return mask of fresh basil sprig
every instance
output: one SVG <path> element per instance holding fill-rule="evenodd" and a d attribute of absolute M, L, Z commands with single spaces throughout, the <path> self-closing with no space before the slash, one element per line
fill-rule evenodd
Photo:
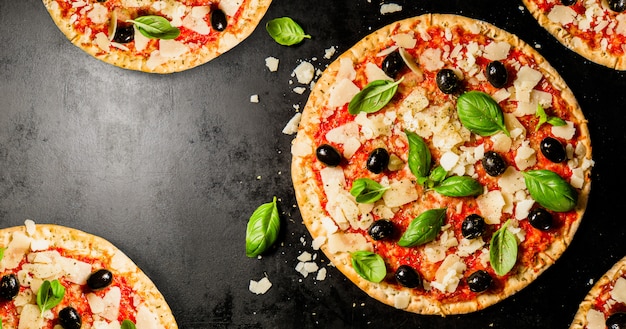
<path fill-rule="evenodd" d="M 371 179 L 367 178 L 360 178 L 352 182 L 352 187 L 350 190 L 350 194 L 353 195 L 358 203 L 373 203 L 379 200 L 387 189 L 390 187 L 384 187 L 379 183 Z"/>
<path fill-rule="evenodd" d="M 507 136 L 511 136 L 504 123 L 504 118 L 501 110 L 499 106 L 491 96 L 483 92 L 473 90 L 465 93 L 459 96 L 457 100 L 457 110 L 460 121 L 466 128 L 475 133 L 482 136 L 490 136 L 502 130 Z"/>
<path fill-rule="evenodd" d="M 544 169 L 542 170 L 535 170 L 527 171 L 522 173 L 524 178 L 525 184 L 532 198 L 545 208 L 558 212 L 564 212 L 572 210 L 576 206 L 578 196 L 576 190 L 566 181 L 560 176 L 554 172 L 549 170 Z"/>
<path fill-rule="evenodd" d="M 562 126 L 567 124 L 564 120 L 558 117 L 552 116 L 548 116 L 543 108 L 539 103 L 537 107 L 536 115 L 539 119 L 539 120 L 535 128 L 535 132 L 536 130 L 537 132 L 541 125 L 545 124 L 543 123 L 548 123 L 553 126 Z"/>
<path fill-rule="evenodd" d="M 440 184 L 434 187 L 433 186 L 433 190 L 443 195 L 453 197 L 457 197 L 474 196 L 482 194 L 484 189 L 482 185 L 476 180 L 468 176 L 452 176 L 447 178 Z"/>
<path fill-rule="evenodd" d="M 517 260 L 518 248 L 516 238 L 507 228 L 509 222 L 507 221 L 494 233 L 490 242 L 490 263 L 496 274 L 502 276 L 509 272 L 513 267 Z"/>
<path fill-rule="evenodd" d="M 301 42 L 305 38 L 311 38 L 311 36 L 305 33 L 301 26 L 297 24 L 294 20 L 288 17 L 281 17 L 283 18 L 278 18 L 268 21 L 266 25 L 266 29 L 270 36 L 278 43 L 282 45 L 289 46 L 297 44 Z"/>
<path fill-rule="evenodd" d="M 435 239 L 437 235 L 441 230 L 446 214 L 447 208 L 441 208 L 437 209 L 431 209 L 424 212 L 413 219 L 400 239 L 397 244 L 403 247 L 411 247 L 427 243 Z"/>
<path fill-rule="evenodd" d="M 409 143 L 409 147 L 408 162 L 410 170 L 416 178 L 424 177 L 428 177 L 430 171 L 431 161 L 431 154 L 427 144 L 420 136 L 415 133 L 409 131 L 405 131 Z"/>
<path fill-rule="evenodd" d="M 387 273 L 385 262 L 381 256 L 375 253 L 368 251 L 363 250 L 359 251 L 351 252 L 351 263 L 357 274 L 363 278 L 371 282 L 378 283 L 384 279 Z"/>
<path fill-rule="evenodd" d="M 42 316 L 45 311 L 51 309 L 62 301 L 65 293 L 65 287 L 56 279 L 52 281 L 45 280 L 40 287 L 37 293 L 36 301 L 39 308 Z"/>
<path fill-rule="evenodd" d="M 445 179 L 447 175 L 447 171 L 441 166 L 437 166 L 431 171 L 428 177 L 418 177 L 418 183 L 426 188 L 431 189 L 436 186 L 442 183 Z"/>
<path fill-rule="evenodd" d="M 146 16 L 142 16 L 138 17 L 133 20 L 126 20 L 126 22 L 133 23 L 137 28 L 141 34 L 148 38 L 153 39 L 173 39 L 177 38 L 180 34 L 180 29 L 171 25 L 171 23 L 165 18 L 161 16 L 153 15 Z"/>
<path fill-rule="evenodd" d="M 121 324 L 121 325 L 120 329 L 136 329 L 135 323 L 134 323 L 130 320 L 129 319 L 125 319 Z"/>
<path fill-rule="evenodd" d="M 277 239 L 280 228 L 280 221 L 276 201 L 276 197 L 274 197 L 272 202 L 263 204 L 255 210 L 248 221 L 246 233 L 246 255 L 249 257 L 255 257 L 267 250 Z"/>
<path fill-rule="evenodd" d="M 399 85 L 403 80 L 405 78 L 403 77 L 395 82 L 387 80 L 376 80 L 369 83 L 359 92 L 352 98 L 348 105 L 348 112 L 353 115 L 355 115 L 361 112 L 369 113 L 373 113 L 378 111 L 388 104 L 396 93 Z"/>

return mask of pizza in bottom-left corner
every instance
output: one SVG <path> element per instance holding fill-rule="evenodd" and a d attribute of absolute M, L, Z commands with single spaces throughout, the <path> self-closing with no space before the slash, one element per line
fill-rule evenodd
<path fill-rule="evenodd" d="M 110 242 L 101 237 L 75 229 L 51 224 L 36 224 L 31 220 L 26 220 L 24 225 L 0 229 L 0 247 L 2 258 L 0 262 L 0 315 L 2 328 L 35 329 L 47 328 L 60 329 L 92 328 L 97 329 L 123 328 L 128 329 L 174 329 L 178 327 L 168 304 L 155 285 L 132 260 Z"/>

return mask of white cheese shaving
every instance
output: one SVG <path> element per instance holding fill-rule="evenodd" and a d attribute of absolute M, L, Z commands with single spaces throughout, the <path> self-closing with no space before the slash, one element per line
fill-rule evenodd
<path fill-rule="evenodd" d="M 282 132 L 284 134 L 291 135 L 296 133 L 301 119 L 301 113 L 296 113 L 289 121 L 283 129 Z"/>
<path fill-rule="evenodd" d="M 568 6 L 560 5 L 555 5 L 552 9 L 547 16 L 549 20 L 560 25 L 566 25 L 571 23 L 575 20 L 578 15 L 573 9 Z"/>
<path fill-rule="evenodd" d="M 488 192 L 477 197 L 476 201 L 486 224 L 499 224 L 501 220 L 502 210 L 505 205 L 505 201 L 502 194 L 500 190 L 493 190 Z"/>
<path fill-rule="evenodd" d="M 314 66 L 310 63 L 305 61 L 302 61 L 293 71 L 293 76 L 294 74 L 296 78 L 299 84 L 309 84 L 313 79 L 315 75 L 315 70 Z"/>
<path fill-rule="evenodd" d="M 506 59 L 510 50 L 511 46 L 508 42 L 503 41 L 499 42 L 493 42 L 487 45 L 484 50 L 483 56 L 488 59 L 492 61 L 498 61 Z"/>
<path fill-rule="evenodd" d="M 332 108 L 342 106 L 349 102 L 360 90 L 351 80 L 347 78 L 343 78 L 331 86 L 329 93 L 328 106 Z"/>
<path fill-rule="evenodd" d="M 368 83 L 369 83 L 376 80 L 382 80 L 393 81 L 392 77 L 387 76 L 385 72 L 379 67 L 371 62 L 367 62 L 365 66 L 365 73 Z"/>
<path fill-rule="evenodd" d="M 249 287 L 249 291 L 258 295 L 260 294 L 264 294 L 271 288 L 272 284 L 267 277 L 264 277 L 258 281 L 252 280 L 250 280 Z"/>
<path fill-rule="evenodd" d="M 400 292 L 394 296 L 394 307 L 398 309 L 405 309 L 408 307 L 411 300 L 411 296 L 406 292 Z"/>
<path fill-rule="evenodd" d="M 454 254 L 450 254 L 445 259 L 437 270 L 435 276 L 436 280 L 429 283 L 431 286 L 443 292 L 454 292 L 463 276 L 463 272 L 468 268 L 458 255 Z"/>
<path fill-rule="evenodd" d="M 243 0 L 220 0 L 219 3 L 218 7 L 228 16 L 233 16 L 236 14 L 243 2 Z"/>
<path fill-rule="evenodd" d="M 163 329 L 164 327 L 160 322 L 158 316 L 149 310 L 145 305 L 140 305 L 137 311 L 136 318 L 136 329 Z"/>
<path fill-rule="evenodd" d="M 386 190 L 382 197 L 386 206 L 390 208 L 398 207 L 408 203 L 416 200 L 419 196 L 416 189 L 414 184 L 408 179 L 404 178 L 399 181 L 395 181 L 391 183 L 388 190 Z"/>
<path fill-rule="evenodd" d="M 270 56 L 270 57 L 265 58 L 265 64 L 268 69 L 272 72 L 276 72 L 278 69 L 279 63 L 279 59 Z"/>
<path fill-rule="evenodd" d="M 380 13 L 383 15 L 398 12 L 402 10 L 402 6 L 394 3 L 389 3 L 387 4 L 382 4 L 380 7 Z"/>
<path fill-rule="evenodd" d="M 406 49 L 411 49 L 415 47 L 417 43 L 417 41 L 414 36 L 414 35 L 407 33 L 399 33 L 401 34 L 396 34 L 391 36 L 391 39 L 395 42 L 397 46 Z"/>
<path fill-rule="evenodd" d="M 626 279 L 623 277 L 619 277 L 616 281 L 613 288 L 610 293 L 611 297 L 616 301 L 620 303 L 626 304 Z"/>
<path fill-rule="evenodd" d="M 335 254 L 341 252 L 351 252 L 359 250 L 365 250 L 372 251 L 372 246 L 361 233 L 343 233 L 341 234 L 331 234 L 327 236 L 328 240 L 327 244 L 329 253 Z"/>
<path fill-rule="evenodd" d="M 566 121 L 566 125 L 560 126 L 552 126 L 551 129 L 552 134 L 556 137 L 562 138 L 566 140 L 570 140 L 574 135 L 576 131 L 576 129 L 574 126 L 573 122 L 569 121 Z"/>
<path fill-rule="evenodd" d="M 587 324 L 586 328 L 589 329 L 605 329 L 606 327 L 604 315 L 603 313 L 599 311 L 594 309 L 589 309 L 586 316 Z"/>

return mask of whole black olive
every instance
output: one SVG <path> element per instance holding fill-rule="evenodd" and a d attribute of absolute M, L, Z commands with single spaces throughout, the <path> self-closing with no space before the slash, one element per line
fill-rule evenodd
<path fill-rule="evenodd" d="M 316 155 L 317 159 L 328 166 L 333 167 L 339 165 L 342 159 L 340 153 L 333 147 L 327 144 L 324 144 L 319 146 L 316 150 Z"/>
<path fill-rule="evenodd" d="M 491 285 L 492 281 L 492 277 L 487 271 L 483 270 L 478 270 L 469 275 L 467 281 L 468 285 L 471 291 L 476 292 L 482 292 L 488 289 Z"/>
<path fill-rule="evenodd" d="M 19 293 L 20 285 L 16 275 L 14 274 L 8 274 L 3 276 L 0 280 L 0 298 L 7 300 L 11 300 Z"/>
<path fill-rule="evenodd" d="M 562 5 L 566 6 L 570 6 L 575 4 L 577 0 L 561 0 Z"/>
<path fill-rule="evenodd" d="M 443 93 L 450 94 L 454 93 L 458 90 L 460 86 L 460 82 L 457 76 L 452 69 L 442 69 L 437 73 L 436 78 L 436 82 L 439 88 Z"/>
<path fill-rule="evenodd" d="M 216 8 L 211 11 L 211 15 L 210 19 L 212 27 L 216 30 L 221 32 L 225 30 L 227 26 L 227 18 L 225 14 L 221 9 Z"/>
<path fill-rule="evenodd" d="M 418 287 L 422 284 L 422 280 L 419 274 L 416 270 L 411 267 L 407 265 L 402 265 L 396 270 L 395 275 L 396 281 L 405 287 L 412 288 Z"/>
<path fill-rule="evenodd" d="M 618 12 L 622 12 L 626 10 L 626 0 L 608 0 L 608 4 L 610 9 L 613 11 Z"/>
<path fill-rule="evenodd" d="M 535 208 L 529 212 L 528 219 L 529 223 L 534 227 L 540 230 L 547 230 L 551 228 L 553 224 L 553 219 L 552 214 L 545 209 L 541 208 Z"/>
<path fill-rule="evenodd" d="M 543 155 L 552 162 L 557 163 L 563 162 L 566 158 L 566 152 L 564 146 L 556 139 L 552 137 L 546 137 L 541 141 L 540 145 L 540 149 Z"/>
<path fill-rule="evenodd" d="M 473 239 L 478 237 L 482 235 L 485 229 L 485 223 L 484 218 L 479 215 L 475 214 L 469 214 L 464 220 L 462 224 L 462 234 L 464 238 L 469 239 Z"/>
<path fill-rule="evenodd" d="M 394 51 L 386 56 L 382 63 L 382 69 L 385 73 L 388 76 L 395 79 L 395 76 L 405 67 L 405 63 L 400 54 L 399 51 Z"/>
<path fill-rule="evenodd" d="M 377 174 L 382 172 L 388 166 L 390 158 L 389 154 L 386 149 L 382 148 L 377 148 L 371 152 L 366 162 L 367 169 L 373 173 Z"/>
<path fill-rule="evenodd" d="M 626 313 L 622 312 L 618 312 L 618 313 L 611 314 L 607 319 L 606 321 L 606 325 L 608 329 L 626 329 Z"/>
<path fill-rule="evenodd" d="M 118 25 L 115 31 L 115 33 L 113 39 L 114 42 L 120 43 L 125 44 L 123 43 L 128 43 L 134 40 L 134 29 L 133 25 L 128 25 L 120 26 Z"/>
<path fill-rule="evenodd" d="M 492 151 L 487 151 L 484 155 L 483 159 L 481 161 L 484 168 L 485 172 L 491 176 L 495 177 L 501 175 L 507 169 L 507 165 L 503 158 L 496 152 Z"/>
<path fill-rule="evenodd" d="M 506 68 L 502 62 L 498 61 L 492 61 L 487 65 L 486 70 L 486 77 L 489 83 L 493 86 L 497 88 L 501 88 L 505 86 L 508 81 L 508 72 Z"/>
<path fill-rule="evenodd" d="M 375 240 L 381 240 L 392 236 L 394 231 L 394 227 L 392 222 L 388 220 L 382 219 L 376 221 L 372 223 L 368 230 L 369 235 Z"/>
<path fill-rule="evenodd" d="M 101 269 L 91 274 L 87 280 L 87 284 L 92 290 L 96 290 L 104 288 L 108 286 L 112 283 L 113 278 L 113 274 L 109 270 L 105 269 Z"/>
<path fill-rule="evenodd" d="M 67 306 L 60 311 L 58 315 L 59 317 L 59 324 L 65 329 L 80 329 L 82 324 L 81 318 L 77 311 L 72 306 Z"/>

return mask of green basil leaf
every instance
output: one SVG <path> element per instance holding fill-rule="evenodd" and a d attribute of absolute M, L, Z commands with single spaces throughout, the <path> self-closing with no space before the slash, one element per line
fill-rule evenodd
<path fill-rule="evenodd" d="M 576 206 L 578 197 L 576 190 L 566 181 L 559 175 L 552 171 L 543 169 L 545 170 L 533 170 L 522 173 L 525 181 L 525 184 L 532 198 L 545 208 L 558 212 L 564 212 L 572 210 Z"/>
<path fill-rule="evenodd" d="M 42 315 L 46 310 L 50 310 L 61 302 L 65 293 L 65 287 L 59 283 L 56 279 L 52 281 L 45 280 L 40 287 L 37 295 L 36 300 Z"/>
<path fill-rule="evenodd" d="M 439 193 L 446 196 L 457 197 L 474 196 L 482 194 L 484 190 L 483 186 L 476 180 L 468 176 L 451 176 L 446 179 L 439 185 L 432 189 Z"/>
<path fill-rule="evenodd" d="M 409 131 L 405 131 L 408 139 L 409 145 L 409 149 L 408 162 L 410 171 L 418 178 L 423 177 L 427 177 L 430 171 L 431 161 L 431 154 L 428 146 L 425 142 L 420 136 L 415 133 Z"/>
<path fill-rule="evenodd" d="M 137 28 L 141 34 L 148 38 L 155 39 L 173 39 L 177 38 L 180 34 L 180 30 L 176 27 L 172 26 L 170 22 L 165 18 L 161 16 L 151 15 L 146 16 L 142 16 L 138 17 L 133 20 L 128 20 L 125 22 L 133 23 Z"/>
<path fill-rule="evenodd" d="M 121 325 L 120 329 L 136 329 L 136 327 L 134 323 L 130 320 L 129 319 L 125 319 L 121 324 Z"/>
<path fill-rule="evenodd" d="M 387 273 L 385 262 L 381 256 L 375 253 L 368 251 L 361 250 L 363 251 L 356 251 L 351 253 L 351 262 L 353 267 L 357 273 L 363 278 L 371 282 L 378 283 L 382 281 L 385 277 Z"/>
<path fill-rule="evenodd" d="M 494 234 L 490 242 L 490 263 L 496 274 L 502 276 L 509 272 L 513 267 L 517 260 L 518 248 L 515 236 L 507 229 L 508 221 L 498 230 Z"/>
<path fill-rule="evenodd" d="M 280 221 L 276 201 L 276 197 L 274 197 L 272 202 L 261 205 L 255 210 L 248 221 L 246 233 L 246 255 L 249 257 L 255 257 L 267 250 L 276 240 L 280 229 Z"/>
<path fill-rule="evenodd" d="M 397 91 L 398 85 L 402 82 L 404 78 L 394 82 L 387 80 L 376 80 L 371 82 L 352 98 L 348 105 L 348 109 L 349 113 L 355 115 L 361 112 L 369 113 L 373 113 L 383 108 L 393 97 Z"/>
<path fill-rule="evenodd" d="M 297 44 L 301 42 L 305 38 L 311 38 L 311 36 L 305 33 L 301 26 L 299 25 L 289 17 L 281 17 L 283 18 L 278 18 L 268 21 L 266 25 L 266 29 L 270 36 L 278 43 L 282 45 L 289 46 Z"/>
<path fill-rule="evenodd" d="M 353 195 L 358 203 L 373 203 L 379 200 L 387 189 L 390 187 L 385 187 L 373 180 L 368 178 L 359 178 L 353 182 L 350 194 Z"/>
<path fill-rule="evenodd" d="M 0 261 L 3 259 L 4 253 L 6 249 L 7 248 L 0 248 Z"/>
<path fill-rule="evenodd" d="M 429 184 L 430 184 L 429 188 L 432 188 L 440 184 L 445 180 L 447 175 L 447 171 L 442 167 L 440 166 L 436 166 L 431 172 L 429 176 Z"/>
<path fill-rule="evenodd" d="M 553 126 L 561 126 L 566 125 L 566 122 L 562 119 L 558 117 L 548 116 L 543 108 L 539 103 L 537 107 L 536 115 L 539 119 L 535 129 L 537 132 L 541 125 L 545 124 L 543 123 L 548 123 Z"/>
<path fill-rule="evenodd" d="M 457 110 L 460 121 L 466 128 L 475 133 L 482 136 L 490 136 L 502 130 L 507 136 L 511 136 L 504 124 L 504 118 L 501 110 L 499 106 L 491 96 L 483 92 L 477 91 L 469 91 L 459 96 L 457 102 Z"/>
<path fill-rule="evenodd" d="M 405 247 L 411 247 L 427 243 L 435 239 L 440 231 L 446 216 L 446 208 L 442 208 L 438 209 L 431 209 L 424 212 L 412 220 L 404 233 L 398 241 L 398 245 Z"/>

